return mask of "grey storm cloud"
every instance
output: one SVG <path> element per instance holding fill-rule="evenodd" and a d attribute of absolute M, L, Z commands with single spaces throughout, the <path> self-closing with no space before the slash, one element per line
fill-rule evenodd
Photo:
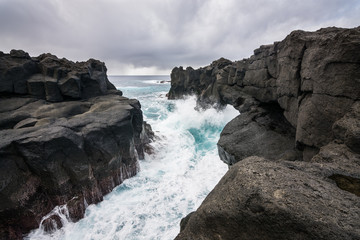
<path fill-rule="evenodd" d="M 248 57 L 257 46 L 281 40 L 290 32 L 297 29 L 314 30 L 327 26 L 354 27 L 360 24 L 360 0 L 303 0 L 299 1 L 281 0 L 182 0 L 117 0 L 0 0 L 0 51 L 8 52 L 12 49 L 22 49 L 36 56 L 46 51 L 73 60 L 86 60 L 92 57 L 106 62 L 111 73 L 126 73 L 128 68 L 145 68 L 168 71 L 175 66 L 197 66 L 206 65 L 221 56 L 234 60 Z"/>

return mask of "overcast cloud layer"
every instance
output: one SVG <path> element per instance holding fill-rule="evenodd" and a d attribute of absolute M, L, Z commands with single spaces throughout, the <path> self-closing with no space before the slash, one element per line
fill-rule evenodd
<path fill-rule="evenodd" d="M 199 0 L 102 0 L 0 0 L 0 51 L 8 52 L 12 49 L 22 49 L 34 56 L 47 52 L 76 61 L 81 61 L 94 58 L 104 61 L 108 68 L 109 74 L 169 74 L 174 66 L 189 66 L 197 67 L 207 65 L 217 58 L 224 57 L 234 61 L 250 56 L 256 47 L 284 39 L 293 30 L 301 29 L 311 31 L 330 26 L 345 27 L 355 27 L 360 25 L 360 0 L 354 0 Z"/>

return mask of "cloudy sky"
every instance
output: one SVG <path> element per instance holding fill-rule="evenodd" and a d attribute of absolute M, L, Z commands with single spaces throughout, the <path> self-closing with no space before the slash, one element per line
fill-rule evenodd
<path fill-rule="evenodd" d="M 0 51 L 8 52 L 12 49 L 22 49 L 34 56 L 47 52 L 76 61 L 80 61 L 95 58 L 105 62 L 108 68 L 108 74 L 169 74 L 173 66 L 204 66 L 221 57 L 237 60 L 250 56 L 258 46 L 281 40 L 293 30 L 300 29 L 311 31 L 328 26 L 355 27 L 360 25 L 360 0 L 193 0 L 28 0 L 0 0 Z"/>

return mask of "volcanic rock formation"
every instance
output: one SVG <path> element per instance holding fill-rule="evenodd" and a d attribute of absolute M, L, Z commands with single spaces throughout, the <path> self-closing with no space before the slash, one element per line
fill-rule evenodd
<path fill-rule="evenodd" d="M 86 204 L 97 203 L 118 184 L 137 173 L 138 169 L 138 159 L 144 157 L 144 144 L 149 143 L 150 137 L 144 131 L 151 128 L 143 121 L 140 103 L 136 100 L 126 98 L 108 81 L 105 64 L 92 58 L 86 62 L 72 62 L 47 53 L 32 59 L 25 51 L 13 50 L 8 54 L 0 53 L 0 180 L 0 239 L 21 239 L 23 234 L 34 228 L 38 228 L 42 217 L 49 213 L 55 206 L 67 204 L 70 218 L 75 221 L 83 216 Z M 52 229 L 51 223 L 60 223 L 54 215 L 48 220 L 43 221 L 47 230 Z"/>
<path fill-rule="evenodd" d="M 219 107 L 230 103 L 242 113 L 226 125 L 218 143 L 219 157 L 232 168 L 209 195 L 198 210 L 184 219 L 178 239 L 360 239 L 360 207 L 359 202 L 360 178 L 360 28 L 346 29 L 331 27 L 312 32 L 294 31 L 282 41 L 256 49 L 250 58 L 232 62 L 222 58 L 203 68 L 195 70 L 191 68 L 174 68 L 171 74 L 171 88 L 168 95 L 170 99 L 181 98 L 185 95 L 194 94 L 198 96 L 199 106 L 215 105 Z"/>

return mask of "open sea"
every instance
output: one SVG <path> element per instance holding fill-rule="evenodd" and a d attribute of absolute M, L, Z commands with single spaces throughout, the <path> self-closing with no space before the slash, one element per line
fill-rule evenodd
<path fill-rule="evenodd" d="M 227 170 L 227 166 L 219 159 L 216 145 L 223 127 L 232 119 L 240 113 L 230 105 L 221 111 L 211 108 L 200 112 L 195 110 L 196 102 L 195 97 L 190 97 L 183 100 L 168 100 L 166 94 L 170 88 L 170 76 L 109 76 L 109 80 L 119 89 L 123 92 L 123 96 L 138 99 L 141 104 L 144 116 L 144 120 L 151 124 L 152 128 L 156 135 L 156 140 L 151 144 L 155 150 L 154 154 L 145 156 L 145 160 L 140 160 L 140 171 L 135 177 L 126 180 L 105 197 L 101 203 L 89 205 L 86 210 L 84 218 L 76 223 L 69 221 L 64 214 L 60 214 L 64 227 L 50 234 L 44 232 L 41 226 L 29 234 L 25 239 L 39 240 L 43 239 L 90 240 L 173 240 L 180 231 L 180 220 L 189 213 L 197 209 L 206 196 L 214 187 Z"/>

